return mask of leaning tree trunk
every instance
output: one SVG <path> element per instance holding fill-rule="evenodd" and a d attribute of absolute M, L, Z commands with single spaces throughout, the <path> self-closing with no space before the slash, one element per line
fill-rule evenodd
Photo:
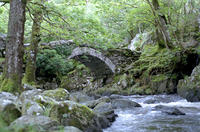
<path fill-rule="evenodd" d="M 165 42 L 166 49 L 167 48 L 169 49 L 171 46 L 171 40 L 170 35 L 167 28 L 167 20 L 165 16 L 158 13 L 158 12 L 160 8 L 160 6 L 158 0 L 152 0 L 152 5 L 150 1 L 151 0 L 146 0 L 147 2 L 150 6 L 152 10 L 153 14 L 156 18 L 156 23 L 158 27 L 159 31 L 155 32 L 157 33 L 157 36 L 161 36 L 160 34 L 161 33 L 162 34 L 162 37 Z M 159 32 L 160 30 L 160 33 Z"/>
<path fill-rule="evenodd" d="M 24 79 L 23 78 L 24 83 L 33 84 L 35 84 L 35 79 L 36 63 L 36 59 L 38 47 L 38 45 L 41 39 L 40 36 L 40 29 L 43 18 L 43 16 L 42 9 L 37 9 L 34 11 L 33 18 L 34 16 L 33 21 L 32 32 L 31 39 L 31 43 L 29 48 L 28 46 L 28 54 L 26 68 Z"/>
<path fill-rule="evenodd" d="M 5 65 L 3 74 L 2 78 L 1 91 L 6 91 L 15 93 L 17 92 L 21 92 L 22 90 L 21 82 L 22 78 L 22 74 L 23 56 L 23 48 L 24 34 L 25 14 L 25 8 L 26 4 L 25 0 L 10 0 L 10 10 L 9 15 L 8 32 L 6 48 L 6 54 Z"/>

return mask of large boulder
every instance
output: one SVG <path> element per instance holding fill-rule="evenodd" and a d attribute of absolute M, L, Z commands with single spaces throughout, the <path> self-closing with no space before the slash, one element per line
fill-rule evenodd
<path fill-rule="evenodd" d="M 111 102 L 111 99 L 109 97 L 105 96 L 100 98 L 96 100 L 94 100 L 88 101 L 84 103 L 82 103 L 90 108 L 92 108 L 92 109 L 100 103 L 104 103 L 102 102 L 107 103 Z"/>
<path fill-rule="evenodd" d="M 5 92 L 1 92 L 3 93 L 0 93 L 0 120 L 2 119 L 5 124 L 8 125 L 13 121 L 19 117 L 21 116 L 21 112 L 20 111 L 17 107 L 16 105 L 17 97 L 10 93 Z"/>
<path fill-rule="evenodd" d="M 100 103 L 93 109 L 95 113 L 99 114 L 99 115 L 103 116 L 110 122 L 108 125 L 112 124 L 111 123 L 112 122 L 116 120 L 114 119 L 118 116 L 114 113 L 114 110 L 111 104 L 111 103 L 102 102 Z"/>
<path fill-rule="evenodd" d="M 22 108 L 22 114 L 25 115 L 40 115 L 44 114 L 44 108 L 39 104 L 38 103 L 28 99 L 26 99 L 23 101 Z"/>
<path fill-rule="evenodd" d="M 126 99 L 116 99 L 112 101 L 112 107 L 115 108 L 130 109 L 137 107 L 141 107 L 141 105 L 133 101 Z"/>
<path fill-rule="evenodd" d="M 191 75 L 191 76 L 179 81 L 177 88 L 177 92 L 181 97 L 185 98 L 189 101 L 193 102 L 197 102 L 200 101 L 200 65 L 196 67 L 195 67 Z"/>
<path fill-rule="evenodd" d="M 42 90 L 40 89 L 32 89 L 34 90 L 29 90 L 22 92 L 19 98 L 22 102 L 26 99 L 30 99 L 31 100 L 36 96 L 40 94 L 41 94 Z"/>
<path fill-rule="evenodd" d="M 55 121 L 50 119 L 49 117 L 43 116 L 36 116 L 24 115 L 13 122 L 11 123 L 10 128 L 14 130 L 21 131 L 30 131 L 30 129 L 33 131 L 49 131 L 54 127 L 58 125 L 59 125 L 58 122 Z"/>
<path fill-rule="evenodd" d="M 89 108 L 83 105 L 70 101 L 63 101 L 58 104 L 54 104 L 51 108 L 49 115 L 52 119 L 59 121 L 62 125 L 67 126 L 73 126 L 78 128 L 81 130 L 88 132 L 92 132 L 94 131 L 101 132 L 101 126 L 98 125 L 96 121 L 97 118 L 94 112 Z"/>
<path fill-rule="evenodd" d="M 63 101 L 68 100 L 70 95 L 68 91 L 67 90 L 62 88 L 57 88 L 59 89 L 51 90 L 47 90 L 42 93 L 42 95 L 53 98 L 54 99 L 57 101 Z"/>
<path fill-rule="evenodd" d="M 16 119 L 21 116 L 21 113 L 17 108 L 16 106 L 12 101 L 4 99 L 2 100 L 0 100 L 0 119 L 2 119 L 5 124 L 9 125 L 10 123 Z"/>

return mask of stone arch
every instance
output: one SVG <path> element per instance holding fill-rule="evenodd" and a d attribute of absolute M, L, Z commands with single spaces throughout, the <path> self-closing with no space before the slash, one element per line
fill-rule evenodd
<path fill-rule="evenodd" d="M 67 58 L 70 59 L 74 59 L 80 61 L 82 63 L 92 71 L 97 77 L 111 75 L 115 73 L 116 67 L 111 60 L 107 57 L 103 55 L 103 53 L 92 48 L 86 47 L 76 47 L 72 52 L 72 54 Z"/>

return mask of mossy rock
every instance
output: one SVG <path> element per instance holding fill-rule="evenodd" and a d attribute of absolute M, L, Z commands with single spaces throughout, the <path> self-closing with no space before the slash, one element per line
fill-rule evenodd
<path fill-rule="evenodd" d="M 16 119 L 20 117 L 21 115 L 21 113 L 13 102 L 9 100 L 3 99 L 1 100 L 0 101 L 0 120 L 1 118 L 3 122 L 7 125 L 8 125 Z"/>
<path fill-rule="evenodd" d="M 79 129 L 84 131 L 88 129 L 89 127 L 93 126 L 95 122 L 94 123 L 95 114 L 91 109 L 86 106 L 70 101 L 65 101 L 58 104 L 53 105 L 51 108 L 50 113 L 50 117 L 55 120 L 59 121 L 62 125 L 67 126 L 73 126 L 79 128 Z"/>
<path fill-rule="evenodd" d="M 62 88 L 57 88 L 59 89 L 51 90 L 47 90 L 42 93 L 42 95 L 53 98 L 54 99 L 57 101 L 61 101 L 68 100 L 70 95 L 68 91 L 67 90 Z"/>

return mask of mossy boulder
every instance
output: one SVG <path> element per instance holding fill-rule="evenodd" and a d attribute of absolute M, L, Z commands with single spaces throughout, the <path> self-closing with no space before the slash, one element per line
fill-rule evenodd
<path fill-rule="evenodd" d="M 4 124 L 8 125 L 13 121 L 22 115 L 21 114 L 21 113 L 16 104 L 17 104 L 17 97 L 10 93 L 5 92 L 1 92 L 3 93 L 0 93 L 0 121 L 1 119 L 4 123 Z"/>
<path fill-rule="evenodd" d="M 57 101 L 61 101 L 68 100 L 70 95 L 68 91 L 67 90 L 62 88 L 58 88 L 58 89 L 51 90 L 47 90 L 42 93 L 42 95 L 53 98 L 54 99 Z"/>
<path fill-rule="evenodd" d="M 55 120 L 59 121 L 62 125 L 67 126 L 73 126 L 79 128 L 80 130 L 87 131 L 91 129 L 101 130 L 102 129 L 97 126 L 95 126 L 95 119 L 96 117 L 94 112 L 89 108 L 83 105 L 70 101 L 63 101 L 65 102 L 61 102 L 58 104 L 53 105 L 50 111 L 50 117 Z"/>
<path fill-rule="evenodd" d="M 16 119 L 20 117 L 21 115 L 21 113 L 16 106 L 12 101 L 3 99 L 4 100 L 0 100 L 0 119 L 7 125 L 8 125 Z"/>
<path fill-rule="evenodd" d="M 178 95 L 180 95 L 180 96 L 185 98 L 189 101 L 193 102 L 197 102 L 200 101 L 200 65 L 196 67 L 195 68 L 192 73 L 190 77 L 185 77 L 185 79 L 179 81 L 177 88 Z"/>
<path fill-rule="evenodd" d="M 55 121 L 50 119 L 49 117 L 43 116 L 38 116 L 24 115 L 13 122 L 11 123 L 10 128 L 16 131 L 21 131 L 19 132 L 24 131 L 24 132 L 31 131 L 51 131 L 52 128 L 59 125 L 59 123 Z"/>

